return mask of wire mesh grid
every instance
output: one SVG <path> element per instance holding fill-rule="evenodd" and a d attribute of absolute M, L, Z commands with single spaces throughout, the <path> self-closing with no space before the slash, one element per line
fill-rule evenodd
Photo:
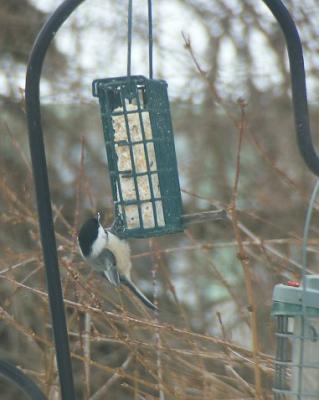
<path fill-rule="evenodd" d="M 276 337 L 277 345 L 275 369 L 274 396 L 275 400 L 286 400 L 319 399 L 319 346 L 318 337 L 319 319 L 307 317 L 305 319 L 302 315 L 296 316 L 280 315 L 276 317 Z M 304 334 L 300 333 L 304 324 Z"/>
<path fill-rule="evenodd" d="M 161 80 L 151 80 L 141 76 L 130 76 L 97 80 L 93 81 L 93 95 L 99 97 L 105 141 L 115 209 L 117 232 L 123 236 L 144 237 L 182 231 L 181 213 L 182 211 L 181 198 L 173 133 L 168 100 L 166 82 Z"/>
<path fill-rule="evenodd" d="M 281 400 L 285 399 L 294 400 L 319 399 L 319 275 L 306 275 L 307 267 L 307 247 L 310 224 L 316 198 L 319 192 L 319 179 L 313 191 L 309 204 L 306 217 L 302 250 L 302 282 L 300 286 L 297 282 L 276 285 L 273 294 L 273 301 L 272 314 L 276 319 L 276 332 L 277 344 L 275 365 L 274 400 Z"/>

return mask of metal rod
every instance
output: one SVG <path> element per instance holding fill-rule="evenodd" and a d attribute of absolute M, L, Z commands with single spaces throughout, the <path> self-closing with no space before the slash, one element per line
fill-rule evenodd
<path fill-rule="evenodd" d="M 46 396 L 43 393 L 34 382 L 32 379 L 31 379 L 23 372 L 15 366 L 8 362 L 4 360 L 0 360 L 0 375 L 11 381 L 14 385 L 18 387 L 28 396 L 34 400 L 47 400 Z"/>
<path fill-rule="evenodd" d="M 152 0 L 148 0 L 148 29 L 149 49 L 149 78 L 152 79 L 153 79 L 153 35 L 152 16 Z"/>
<path fill-rule="evenodd" d="M 197 213 L 187 214 L 182 215 L 182 224 L 186 227 L 190 225 L 198 223 L 202 223 L 215 220 L 225 220 L 227 219 L 227 215 L 226 210 L 222 209 L 218 210 L 216 210 L 200 212 Z"/>
<path fill-rule="evenodd" d="M 132 40 L 132 11 L 133 13 L 132 6 L 132 0 L 129 0 L 128 7 L 128 39 L 127 58 L 127 76 L 130 77 L 131 75 L 131 60 Z"/>
<path fill-rule="evenodd" d="M 299 356 L 298 383 L 298 390 L 300 395 L 303 391 L 303 382 L 304 384 L 303 375 L 304 371 L 305 341 L 305 330 L 307 323 L 306 297 L 307 289 L 307 282 L 306 278 L 307 264 L 308 263 L 307 256 L 307 250 L 309 234 L 311 220 L 312 218 L 315 202 L 319 192 L 319 180 L 317 180 L 310 199 L 306 215 L 303 238 L 302 251 L 302 263 L 303 267 L 302 276 L 302 300 L 301 304 L 302 306 L 301 325 L 300 353 Z"/>
<path fill-rule="evenodd" d="M 295 124 L 297 135 L 297 140 L 300 152 L 305 162 L 309 168 L 315 175 L 319 176 L 319 159 L 313 145 L 310 127 L 306 88 L 304 64 L 302 47 L 299 35 L 295 24 L 286 8 L 280 0 L 263 0 L 279 23 L 284 34 L 287 46 L 290 66 L 292 90 L 292 95 L 294 110 Z"/>
<path fill-rule="evenodd" d="M 152 0 L 148 0 L 148 29 L 149 51 L 149 78 L 152 79 L 153 77 L 153 43 L 152 12 Z M 129 0 L 128 5 L 128 36 L 127 59 L 127 76 L 130 77 L 131 75 L 131 65 L 132 43 L 132 21 L 133 7 L 132 0 Z"/>
<path fill-rule="evenodd" d="M 33 46 L 28 63 L 26 79 L 26 106 L 29 136 L 29 141 L 36 195 L 40 230 L 43 254 L 46 271 L 49 300 L 53 325 L 53 331 L 55 343 L 57 363 L 63 400 L 75 400 L 75 395 L 67 331 L 67 330 L 59 271 L 55 236 L 52 215 L 46 160 L 41 122 L 40 101 L 39 94 L 40 80 L 43 62 L 48 48 L 59 28 L 68 17 L 84 0 L 65 0 L 51 16 L 42 28 Z"/>

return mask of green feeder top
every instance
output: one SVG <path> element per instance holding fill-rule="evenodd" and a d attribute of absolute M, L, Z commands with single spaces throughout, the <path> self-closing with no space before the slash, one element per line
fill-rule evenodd
<path fill-rule="evenodd" d="M 303 302 L 308 317 L 319 317 L 319 275 L 305 275 L 304 280 L 306 286 L 304 291 L 303 284 L 297 285 L 293 282 L 288 282 L 288 284 L 277 284 L 274 288 L 273 293 L 272 316 L 280 316 L 284 315 L 291 316 L 296 316 L 303 315 Z"/>

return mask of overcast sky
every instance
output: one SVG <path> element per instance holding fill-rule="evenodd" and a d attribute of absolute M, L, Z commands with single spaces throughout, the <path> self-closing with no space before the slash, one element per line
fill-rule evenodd
<path fill-rule="evenodd" d="M 72 93 L 63 91 L 63 83 L 66 79 L 78 81 L 74 68 L 80 63 L 82 88 L 81 101 L 93 101 L 91 94 L 91 82 L 96 78 L 126 75 L 126 64 L 127 0 L 116 1 L 116 9 L 112 0 L 86 0 L 65 23 L 55 38 L 58 48 L 69 56 L 69 77 L 61 77 L 61 82 L 54 86 L 50 86 L 43 82 L 42 87 L 43 101 L 74 102 L 77 98 Z M 197 58 L 204 69 L 210 64 L 206 60 L 209 45 L 208 38 L 203 22 L 181 2 L 169 0 L 154 1 L 154 34 L 159 40 L 164 51 L 154 50 L 154 76 L 164 78 L 169 83 L 169 93 L 172 98 L 193 96 L 195 101 L 200 99 L 202 81 L 190 78 L 190 69 L 192 62 L 183 45 L 182 31 L 190 37 Z M 237 57 L 236 46 L 232 40 L 224 38 L 218 60 L 218 88 L 223 95 L 235 98 L 245 97 L 245 77 L 248 72 Z M 249 41 L 254 67 L 250 73 L 254 78 L 255 83 L 260 90 L 274 89 L 283 80 L 277 65 L 278 61 L 267 44 L 265 37 L 260 31 L 252 30 Z M 147 50 L 147 42 L 135 40 L 133 46 L 132 73 L 148 75 Z M 240 15 L 242 2 L 238 0 L 224 0 L 233 11 L 235 20 L 232 33 L 240 45 L 243 25 L 235 15 Z M 265 29 L 272 29 L 274 19 L 261 0 L 254 4 L 262 17 Z M 134 0 L 135 15 L 141 20 L 144 14 L 145 24 L 147 23 L 147 0 Z M 42 11 L 53 12 L 59 2 L 55 0 L 32 0 Z M 14 78 L 17 83 L 17 97 L 20 97 L 19 88 L 24 88 L 25 68 L 21 67 Z M 318 101 L 317 85 L 308 77 L 309 96 L 311 101 Z M 219 35 L 220 23 L 216 21 L 208 27 L 213 34 Z M 115 35 L 108 34 L 113 27 L 122 36 L 122 40 L 116 40 Z M 81 27 L 80 34 L 75 35 L 71 30 L 72 24 Z M 312 57 L 311 64 L 319 63 L 318 53 L 316 57 Z M 1 92 L 7 92 L 4 80 L 0 86 Z M 122 15 L 118 13 L 119 5 L 123 5 Z M 247 19 L 245 23 L 253 23 Z"/>
<path fill-rule="evenodd" d="M 116 30 L 123 24 L 123 34 L 127 29 L 126 20 L 114 11 L 109 0 L 87 0 L 76 11 L 59 32 L 56 38 L 59 49 L 66 53 L 71 57 L 80 60 L 83 67 L 83 81 L 88 87 L 87 95 L 90 96 L 90 85 L 92 80 L 97 77 L 117 76 L 126 74 L 126 45 L 125 41 L 120 41 L 114 50 L 112 38 L 108 38 L 106 31 L 101 31 L 101 27 L 114 25 Z M 190 87 L 189 76 L 189 67 L 192 63 L 183 45 L 182 31 L 191 38 L 196 55 L 204 68 L 206 64 L 205 55 L 208 44 L 208 39 L 202 21 L 179 2 L 162 0 L 154 2 L 154 35 L 160 38 L 161 46 L 167 50 L 159 55 L 156 48 L 154 57 L 155 77 L 160 72 L 168 82 L 171 96 L 181 96 L 183 92 L 196 91 L 200 92 L 200 88 Z M 269 50 L 262 35 L 257 32 L 250 37 L 252 49 L 258 49 L 258 57 L 255 57 L 255 75 L 261 89 L 266 89 L 271 85 L 276 85 L 281 78 L 276 67 L 274 58 Z M 219 57 L 219 78 L 223 93 L 228 94 L 233 90 L 244 77 L 246 72 L 240 65 L 236 59 L 236 49 L 230 40 L 225 39 Z M 147 43 L 135 41 L 133 51 L 133 73 L 147 75 Z M 34 0 L 38 7 L 47 12 L 53 11 L 58 3 L 54 0 Z M 139 16 L 144 12 L 146 24 L 147 0 L 134 0 L 134 8 Z M 83 27 L 81 38 L 76 38 L 70 31 L 71 24 L 77 24 Z M 233 8 L 235 13 L 240 12 L 238 0 L 228 0 L 229 6 Z M 123 5 L 123 13 L 125 17 L 127 1 L 120 1 Z M 109 48 L 116 57 L 113 56 L 110 63 L 108 57 Z M 218 34 L 218 23 L 211 27 Z M 78 39 L 81 44 L 81 53 L 77 51 Z M 272 18 L 263 5 L 261 5 L 269 19 Z M 240 23 L 236 28 L 240 37 Z"/>

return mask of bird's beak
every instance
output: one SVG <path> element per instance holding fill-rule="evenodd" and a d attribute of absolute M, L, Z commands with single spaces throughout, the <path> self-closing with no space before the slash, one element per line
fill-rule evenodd
<path fill-rule="evenodd" d="M 101 216 L 99 211 L 97 214 L 97 219 L 99 224 L 100 222 L 100 220 Z"/>

